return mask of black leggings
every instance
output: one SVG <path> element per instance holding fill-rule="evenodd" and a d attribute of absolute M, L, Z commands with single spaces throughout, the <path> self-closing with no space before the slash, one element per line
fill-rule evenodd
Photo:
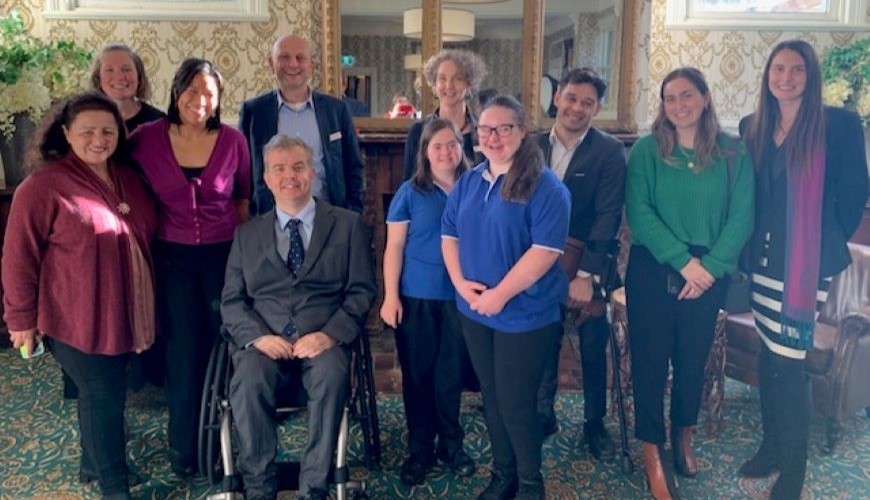
<path fill-rule="evenodd" d="M 473 365 L 479 379 L 484 403 L 485 417 L 492 447 L 494 466 L 505 478 L 517 477 L 528 482 L 541 481 L 542 435 L 537 415 L 537 395 L 550 347 L 561 330 L 561 324 L 557 322 L 541 328 L 521 333 L 508 333 L 489 328 L 460 314 L 463 332 Z"/>

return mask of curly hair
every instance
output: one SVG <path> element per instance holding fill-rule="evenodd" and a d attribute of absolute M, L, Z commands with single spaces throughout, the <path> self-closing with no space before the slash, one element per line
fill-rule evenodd
<path fill-rule="evenodd" d="M 36 170 L 44 164 L 61 159 L 69 153 L 71 147 L 64 133 L 64 128 L 68 129 L 80 113 L 87 111 L 101 111 L 111 114 L 117 126 L 117 146 L 111 156 L 112 160 L 128 164 L 129 160 L 126 131 L 122 117 L 115 103 L 102 93 L 95 91 L 85 91 L 71 96 L 55 105 L 44 118 L 38 130 L 32 137 L 26 160 L 26 170 L 31 171 Z"/>
<path fill-rule="evenodd" d="M 437 72 L 440 65 L 446 61 L 451 61 L 456 65 L 459 72 L 469 87 L 469 91 L 473 92 L 478 89 L 487 75 L 487 70 L 484 61 L 475 53 L 467 50 L 451 49 L 444 49 L 435 55 L 429 58 L 424 65 L 423 74 L 429 87 L 434 87 L 437 79 Z"/>
<path fill-rule="evenodd" d="M 114 52 L 123 52 L 132 60 L 137 73 L 137 88 L 136 97 L 142 101 L 148 101 L 151 97 L 151 86 L 145 70 L 144 63 L 140 56 L 131 48 L 125 44 L 121 43 L 113 43 L 104 47 L 99 54 L 93 61 L 90 80 L 92 89 L 104 93 L 100 83 L 100 74 L 102 67 L 102 58 L 109 53 Z"/>

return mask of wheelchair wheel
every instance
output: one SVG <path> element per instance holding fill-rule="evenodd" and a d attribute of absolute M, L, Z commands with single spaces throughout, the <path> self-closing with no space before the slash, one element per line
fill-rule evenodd
<path fill-rule="evenodd" d="M 212 349 L 206 373 L 205 383 L 201 400 L 199 433 L 198 438 L 198 459 L 200 472 L 208 477 L 211 484 L 216 484 L 223 478 L 220 466 L 220 452 L 219 445 L 222 408 L 222 402 L 227 396 L 230 373 L 230 365 L 226 342 L 219 338 L 215 343 Z"/>

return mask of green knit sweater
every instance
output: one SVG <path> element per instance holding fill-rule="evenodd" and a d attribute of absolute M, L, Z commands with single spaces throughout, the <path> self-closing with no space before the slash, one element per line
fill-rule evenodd
<path fill-rule="evenodd" d="M 657 140 L 652 134 L 639 139 L 632 148 L 629 159 L 626 194 L 627 219 L 634 243 L 645 246 L 660 263 L 669 265 L 679 272 L 691 258 L 687 245 L 706 246 L 710 251 L 700 259 L 703 267 L 718 279 L 735 270 L 741 250 L 753 230 L 754 174 L 751 160 L 744 145 L 721 133 L 718 141 L 721 149 L 738 148 L 738 154 L 732 158 L 730 198 L 728 202 L 728 168 L 725 158 L 716 158 L 709 166 L 699 171 L 688 167 L 689 160 L 695 158 L 693 150 L 676 147 L 672 153 L 672 164 L 666 163 L 659 153 Z"/>

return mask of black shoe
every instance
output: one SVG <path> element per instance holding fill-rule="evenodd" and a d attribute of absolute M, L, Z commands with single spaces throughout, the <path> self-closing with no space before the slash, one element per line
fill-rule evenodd
<path fill-rule="evenodd" d="M 434 458 L 430 455 L 423 457 L 416 455 L 411 455 L 402 465 L 400 473 L 400 479 L 405 485 L 412 486 L 418 485 L 423 483 L 427 473 L 434 464 Z"/>
<path fill-rule="evenodd" d="M 515 500 L 545 500 L 546 496 L 543 480 L 528 481 L 521 480 L 519 483 L 519 488 Z"/>
<path fill-rule="evenodd" d="M 518 480 L 515 476 L 508 477 L 493 469 L 490 482 L 486 488 L 478 495 L 477 500 L 506 500 L 513 499 L 517 493 L 519 488 Z"/>
<path fill-rule="evenodd" d="M 747 461 L 739 468 L 738 473 L 741 477 L 756 479 L 765 478 L 770 476 L 779 470 L 777 460 L 773 457 L 773 453 L 766 453 L 761 448 L 752 458 Z"/>
<path fill-rule="evenodd" d="M 558 421 L 554 415 L 544 415 L 540 414 L 538 415 L 541 428 L 542 436 L 545 439 L 552 435 L 556 434 L 559 430 Z"/>
<path fill-rule="evenodd" d="M 591 454 L 598 460 L 610 460 L 614 458 L 615 454 L 615 445 L 604 426 L 601 420 L 586 421 L 583 426 L 584 436 L 584 440 Z"/>
<path fill-rule="evenodd" d="M 440 460 L 451 470 L 453 474 L 460 476 L 471 476 L 475 471 L 476 465 L 472 458 L 461 448 L 451 456 L 447 456 L 446 453 L 438 453 L 438 459 Z"/>

